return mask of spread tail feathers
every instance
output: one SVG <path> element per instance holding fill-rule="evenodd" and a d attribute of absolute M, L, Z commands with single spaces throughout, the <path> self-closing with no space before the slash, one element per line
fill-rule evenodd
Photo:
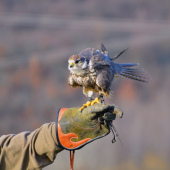
<path fill-rule="evenodd" d="M 134 66 L 140 65 L 137 63 L 123 63 L 121 64 L 115 63 L 115 71 L 117 76 L 120 76 L 135 80 L 143 82 L 149 83 L 151 78 L 149 78 L 147 74 L 144 70 L 145 69 L 135 68 L 131 68 Z"/>

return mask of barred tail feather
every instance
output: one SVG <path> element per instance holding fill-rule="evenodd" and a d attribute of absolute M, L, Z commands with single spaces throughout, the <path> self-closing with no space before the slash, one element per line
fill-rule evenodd
<path fill-rule="evenodd" d="M 141 81 L 142 82 L 149 83 L 149 81 L 145 78 L 147 77 L 142 77 L 137 75 L 133 75 L 121 73 L 118 75 L 120 76 L 134 80 Z"/>
<path fill-rule="evenodd" d="M 139 65 L 139 63 L 121 63 L 120 65 L 123 67 L 131 67 Z"/>
<path fill-rule="evenodd" d="M 116 74 L 119 76 L 127 78 L 134 80 L 140 81 L 142 82 L 149 83 L 151 79 L 144 70 L 145 69 L 135 68 L 130 68 L 139 64 L 131 63 L 126 63 L 128 64 L 124 63 L 126 64 L 119 64 L 119 68 L 117 64 Z"/>

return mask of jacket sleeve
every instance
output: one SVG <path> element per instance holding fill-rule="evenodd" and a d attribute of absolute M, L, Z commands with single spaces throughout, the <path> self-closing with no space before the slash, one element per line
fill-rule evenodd
<path fill-rule="evenodd" d="M 4 135 L 0 137 L 0 169 L 7 170 L 32 170 L 34 169 L 39 170 L 53 162 L 56 156 L 56 154 L 63 150 L 62 148 L 58 146 L 58 143 L 56 137 L 55 123 L 49 123 L 43 125 L 38 129 L 33 132 L 23 132 L 16 135 L 10 134 L 12 135 Z"/>

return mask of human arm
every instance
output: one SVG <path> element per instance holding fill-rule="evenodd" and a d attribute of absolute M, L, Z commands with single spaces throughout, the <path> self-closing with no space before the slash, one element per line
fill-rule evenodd
<path fill-rule="evenodd" d="M 58 146 L 58 141 L 57 143 L 56 136 L 55 123 L 48 123 L 43 125 L 38 129 L 32 132 L 23 132 L 16 135 L 10 134 L 12 135 L 4 135 L 0 137 L 0 169 L 5 170 L 19 170 L 34 169 L 39 170 L 48 165 L 52 163 L 53 163 L 57 153 L 61 152 L 63 149 Z"/>

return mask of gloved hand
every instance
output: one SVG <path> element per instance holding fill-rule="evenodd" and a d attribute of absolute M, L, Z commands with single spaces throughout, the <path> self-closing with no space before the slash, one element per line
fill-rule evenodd
<path fill-rule="evenodd" d="M 90 106 L 85 108 L 81 111 L 78 110 L 81 108 L 64 108 L 59 110 L 57 115 L 56 126 L 56 133 L 59 144 L 64 148 L 68 150 L 74 150 L 79 149 L 85 145 L 95 140 L 105 136 L 109 134 L 110 132 L 109 124 L 106 122 L 109 121 L 115 120 L 117 114 L 120 118 L 123 116 L 123 112 L 117 107 L 113 105 L 97 104 L 92 105 L 94 106 Z"/>

